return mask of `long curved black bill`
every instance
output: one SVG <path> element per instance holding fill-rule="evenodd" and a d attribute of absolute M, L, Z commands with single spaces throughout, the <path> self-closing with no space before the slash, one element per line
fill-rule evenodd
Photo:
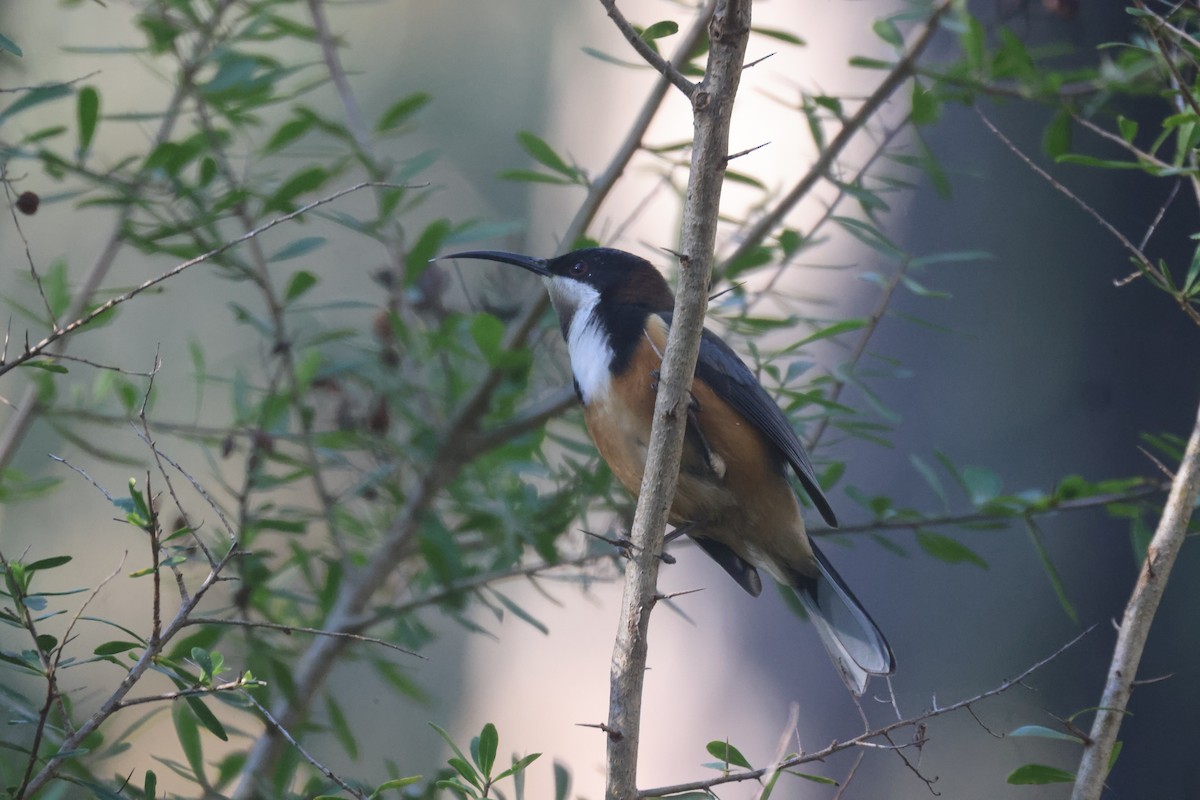
<path fill-rule="evenodd" d="M 500 251 L 487 251 L 466 251 L 439 256 L 436 260 L 441 260 L 462 258 L 492 261 L 516 265 L 543 277 L 549 277 L 551 273 L 546 260 L 525 255 Z"/>

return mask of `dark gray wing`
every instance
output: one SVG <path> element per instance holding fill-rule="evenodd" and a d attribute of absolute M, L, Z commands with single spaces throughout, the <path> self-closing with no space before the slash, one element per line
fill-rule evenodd
<path fill-rule="evenodd" d="M 753 425 L 777 448 L 792 467 L 809 497 L 827 524 L 836 528 L 837 520 L 832 508 L 819 485 L 809 456 L 783 412 L 762 387 L 748 367 L 727 344 L 716 335 L 705 329 L 702 336 L 696 371 L 697 377 L 709 385 L 718 396 L 727 402 Z M 663 312 L 662 317 L 670 324 L 672 314 Z"/>

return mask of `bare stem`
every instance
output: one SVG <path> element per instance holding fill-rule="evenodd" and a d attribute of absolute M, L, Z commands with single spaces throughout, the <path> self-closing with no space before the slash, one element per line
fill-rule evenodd
<path fill-rule="evenodd" d="M 1157 529 L 1151 541 L 1135 587 L 1124 614 L 1105 686 L 1090 734 L 1091 741 L 1085 747 L 1071 800 L 1097 800 L 1102 792 L 1116 738 L 1131 695 L 1133 684 L 1150 629 L 1172 568 L 1187 534 L 1188 524 L 1200 493 L 1200 415 L 1199 413 L 1181 463 L 1175 476 Z"/>

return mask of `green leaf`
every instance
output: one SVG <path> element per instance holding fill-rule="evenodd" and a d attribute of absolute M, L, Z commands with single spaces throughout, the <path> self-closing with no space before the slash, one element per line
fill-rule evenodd
<path fill-rule="evenodd" d="M 1072 119 L 1066 112 L 1060 112 L 1054 116 L 1048 124 L 1042 138 L 1042 147 L 1047 156 L 1053 159 L 1058 159 L 1070 150 L 1072 138 Z"/>
<path fill-rule="evenodd" d="M 393 779 L 386 781 L 378 786 L 369 796 L 369 800 L 377 800 L 386 790 L 403 788 L 416 783 L 420 781 L 423 777 L 418 775 Z"/>
<path fill-rule="evenodd" d="M 459 759 L 465 761 L 466 757 L 446 731 L 436 724 L 432 722 L 428 722 L 429 726 L 433 728 L 438 734 L 451 748 Z"/>
<path fill-rule="evenodd" d="M 186 696 L 185 700 L 188 706 L 202 725 L 222 741 L 228 741 L 228 735 L 223 726 L 207 706 L 198 696 Z"/>
<path fill-rule="evenodd" d="M 307 254 L 321 247 L 326 243 L 327 239 L 321 236 L 311 236 L 298 239 L 286 245 L 268 258 L 268 262 L 274 263 L 291 259 Z"/>
<path fill-rule="evenodd" d="M 142 644 L 134 642 L 112 641 L 101 644 L 93 650 L 93 655 L 104 656 L 109 656 L 117 654 L 142 647 Z"/>
<path fill-rule="evenodd" d="M 8 52 L 18 57 L 23 57 L 23 53 L 20 47 L 15 44 L 12 40 L 1 34 L 0 35 L 0 50 Z"/>
<path fill-rule="evenodd" d="M 669 20 L 665 20 L 653 24 L 644 29 L 640 35 L 642 39 L 648 42 L 676 34 L 679 26 L 676 22 Z"/>
<path fill-rule="evenodd" d="M 264 154 L 275 153 L 306 134 L 319 119 L 311 113 L 301 115 L 282 124 L 275 132 L 263 147 Z"/>
<path fill-rule="evenodd" d="M 205 783 L 202 747 L 198 727 L 194 718 L 183 703 L 173 706 L 172 712 L 176 733 L 176 737 L 188 763 L 197 779 L 202 785 Z"/>
<path fill-rule="evenodd" d="M 395 129 L 416 112 L 431 102 L 432 96 L 423 92 L 416 92 L 402 98 L 391 105 L 380 117 L 376 125 L 376 131 L 381 133 Z"/>
<path fill-rule="evenodd" d="M 751 32 L 760 35 L 787 43 L 799 46 L 803 46 L 805 41 L 789 31 L 771 28 L 759 27 L 756 26 L 751 28 Z"/>
<path fill-rule="evenodd" d="M 428 267 L 431 260 L 437 255 L 446 239 L 454 228 L 447 219 L 437 219 L 424 228 L 417 240 L 409 249 L 404 259 L 405 267 L 404 282 L 406 286 L 413 286 Z"/>
<path fill-rule="evenodd" d="M 1031 737 L 1036 737 L 1070 741 L 1079 744 L 1083 744 L 1083 740 L 1078 736 L 1039 725 L 1024 725 L 1010 732 L 1008 736 Z"/>
<path fill-rule="evenodd" d="M 931 92 L 923 87 L 919 81 L 914 81 L 911 99 L 911 120 L 916 125 L 927 125 L 937 121 L 940 116 L 941 104 L 937 97 Z"/>
<path fill-rule="evenodd" d="M 878 37 L 888 44 L 896 48 L 902 48 L 904 44 L 903 36 L 893 20 L 889 18 L 878 19 L 872 24 L 872 29 Z"/>
<path fill-rule="evenodd" d="M 1002 485 L 1001 480 L 998 475 L 991 471 L 980 467 L 966 467 L 961 471 L 960 476 L 966 488 L 972 503 L 977 506 L 983 505 L 999 496 Z"/>
<path fill-rule="evenodd" d="M 477 788 L 482 788 L 482 780 L 472 765 L 463 758 L 455 757 L 451 757 L 447 763 L 465 780 Z"/>
<path fill-rule="evenodd" d="M 968 563 L 974 564 L 982 569 L 989 569 L 986 561 L 974 551 L 953 538 L 933 532 L 919 529 L 916 534 L 919 545 L 930 555 L 938 559 L 951 564 Z"/>
<path fill-rule="evenodd" d="M 317 276 L 310 272 L 305 270 L 298 270 L 291 278 L 288 283 L 285 293 L 285 303 L 290 302 L 299 297 L 312 288 L 319 282 Z"/>
<path fill-rule="evenodd" d="M 571 785 L 571 774 L 567 767 L 559 761 L 556 760 L 553 765 L 555 784 L 554 800 L 567 800 Z"/>
<path fill-rule="evenodd" d="M 754 769 L 739 749 L 725 741 L 713 740 L 705 746 L 708 753 L 725 764 L 736 766 L 749 770 Z"/>
<path fill-rule="evenodd" d="M 511 169 L 502 171 L 497 174 L 498 179 L 519 182 L 542 183 L 556 185 L 575 185 L 575 181 L 569 180 L 527 169 Z"/>
<path fill-rule="evenodd" d="M 1137 135 L 1139 127 L 1137 122 L 1120 115 L 1117 119 L 1119 131 L 1122 138 L 1126 143 L 1132 144 Z"/>
<path fill-rule="evenodd" d="M 52 84 L 31 89 L 23 93 L 22 96 L 0 111 L 0 125 L 9 118 L 32 107 L 64 97 L 69 96 L 73 91 L 70 86 L 62 84 Z"/>
<path fill-rule="evenodd" d="M 518 138 L 523 149 L 539 163 L 561 174 L 575 182 L 579 180 L 579 171 L 564 160 L 542 139 L 529 131 L 522 131 L 518 133 Z"/>
<path fill-rule="evenodd" d="M 1040 764 L 1031 763 L 1019 767 L 1008 776 L 1007 783 L 1013 785 L 1042 785 L 1054 783 L 1069 783 L 1075 781 L 1075 774 L 1058 768 Z"/>
<path fill-rule="evenodd" d="M 286 180 L 271 196 L 264 205 L 263 212 L 278 211 L 291 211 L 294 199 L 299 196 L 314 191 L 324 184 L 332 176 L 328 170 L 320 166 L 314 166 L 299 171 Z"/>
<path fill-rule="evenodd" d="M 1076 610 L 1067 595 L 1065 585 L 1046 548 L 1039 529 L 1029 517 L 1025 517 L 1026 528 L 1044 571 L 1056 595 L 1061 606 L 1071 621 L 1078 625 L 1080 621 Z"/>
<path fill-rule="evenodd" d="M 515 760 L 511 766 L 493 778 L 494 782 L 522 772 L 533 762 L 541 756 L 541 753 L 534 753 Z"/>
<path fill-rule="evenodd" d="M 335 737 L 346 753 L 351 759 L 358 760 L 358 746 L 351 727 L 343 712 L 331 696 L 326 695 L 326 707 Z"/>
<path fill-rule="evenodd" d="M 49 570 L 63 565 L 72 561 L 73 557 L 64 555 L 37 560 L 29 564 L 25 565 L 25 571 L 31 573 L 40 570 Z"/>
<path fill-rule="evenodd" d="M 157 797 L 157 778 L 155 773 L 151 770 L 147 770 L 145 775 L 143 789 L 143 796 L 148 799 Z"/>
<path fill-rule="evenodd" d="M 899 260 L 904 256 L 903 251 L 893 243 L 874 226 L 854 218 L 835 216 L 834 221 L 858 240 L 869 247 L 887 257 Z"/>
<path fill-rule="evenodd" d="M 838 322 L 819 330 L 789 347 L 790 350 L 824 339 L 861 329 L 868 325 L 869 321 L 865 319 L 851 319 Z"/>
<path fill-rule="evenodd" d="M 498 747 L 498 733 L 495 725 L 489 722 L 485 724 L 478 739 L 478 744 L 476 762 L 484 776 L 490 778 Z"/>
<path fill-rule="evenodd" d="M 67 367 L 47 360 L 29 360 L 20 365 L 25 368 L 33 368 L 56 374 L 67 374 L 69 371 Z"/>
<path fill-rule="evenodd" d="M 98 119 L 99 105 L 99 94 L 95 88 L 89 86 L 83 88 L 79 93 L 77 100 L 77 113 L 79 129 L 79 152 L 81 159 L 87 152 L 94 135 Z"/>

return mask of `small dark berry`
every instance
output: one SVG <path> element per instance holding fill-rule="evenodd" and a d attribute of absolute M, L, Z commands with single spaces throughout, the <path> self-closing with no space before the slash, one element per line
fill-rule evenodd
<path fill-rule="evenodd" d="M 25 215 L 32 215 L 37 212 L 40 202 L 40 197 L 35 193 L 31 191 L 25 191 L 18 196 L 16 203 L 17 209 Z"/>

